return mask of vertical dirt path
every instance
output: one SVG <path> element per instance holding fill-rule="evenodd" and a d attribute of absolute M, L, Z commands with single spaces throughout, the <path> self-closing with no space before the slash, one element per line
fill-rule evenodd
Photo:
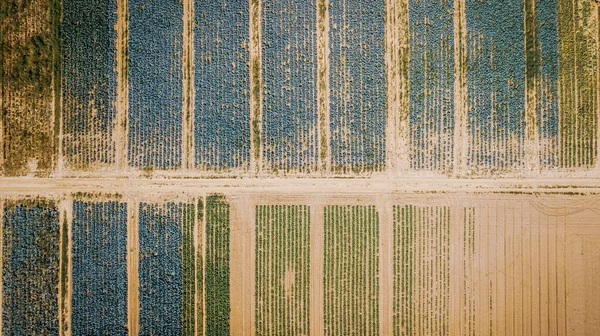
<path fill-rule="evenodd" d="M 182 122 L 182 169 L 187 170 L 194 169 L 194 108 L 195 104 L 194 89 L 194 0 L 183 0 L 183 43 L 182 70 L 183 78 L 182 97 L 183 101 L 182 106 L 183 111 Z"/>
<path fill-rule="evenodd" d="M 115 164 L 117 169 L 121 171 L 126 169 L 128 165 L 127 153 L 128 149 L 127 145 L 128 141 L 127 136 L 129 128 L 128 121 L 128 74 L 127 70 L 128 44 L 128 0 L 117 0 L 117 23 L 115 29 L 117 32 L 117 37 L 115 42 L 116 52 L 117 91 L 116 110 L 116 123 L 114 130 L 113 138 L 115 143 Z"/>
<path fill-rule="evenodd" d="M 261 4 L 262 0 L 250 0 L 250 15 L 249 19 L 250 23 L 249 31 L 250 51 L 250 91 L 251 95 L 250 100 L 250 135 L 251 139 L 250 154 L 250 169 L 252 173 L 257 173 L 261 171 L 262 161 L 262 92 L 261 57 L 261 12 L 262 8 Z"/>
<path fill-rule="evenodd" d="M 455 124 L 454 129 L 454 176 L 459 176 L 465 171 L 466 166 L 468 146 L 467 123 L 466 60 L 467 38 L 466 23 L 465 0 L 458 0 L 454 2 L 454 58 L 455 62 L 454 73 L 455 80 L 454 85 L 455 116 L 454 117 Z"/>
<path fill-rule="evenodd" d="M 138 272 L 139 262 L 139 238 L 138 234 L 139 216 L 139 201 L 130 198 L 127 203 L 128 220 L 127 225 L 127 269 L 128 279 L 127 283 L 128 287 L 128 327 L 129 335 L 136 336 L 139 334 L 139 312 L 140 308 L 139 295 L 139 276 Z"/>
<path fill-rule="evenodd" d="M 327 174 L 331 171 L 330 124 L 330 120 L 329 115 L 330 111 L 329 86 L 329 59 L 330 55 L 329 42 L 329 0 L 317 0 L 317 97 L 318 103 L 317 107 L 318 111 L 319 157 L 319 167 L 323 173 Z"/>
<path fill-rule="evenodd" d="M 323 234 L 324 214 L 324 207 L 322 201 L 317 201 L 316 203 L 312 203 L 310 207 L 310 287 L 310 336 L 322 336 L 324 331 L 323 320 L 323 281 L 324 277 L 323 272 L 323 248 L 324 238 Z"/>

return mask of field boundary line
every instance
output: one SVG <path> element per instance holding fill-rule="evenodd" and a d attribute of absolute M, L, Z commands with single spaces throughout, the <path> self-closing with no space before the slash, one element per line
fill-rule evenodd
<path fill-rule="evenodd" d="M 72 315 L 72 292 L 73 288 L 72 269 L 72 224 L 73 216 L 72 212 L 73 206 L 73 200 L 72 196 L 67 194 L 62 199 L 59 204 L 59 253 L 59 301 L 59 335 L 70 336 L 72 333 L 71 327 Z"/>
<path fill-rule="evenodd" d="M 139 322 L 140 305 L 139 298 L 139 237 L 138 233 L 139 223 L 139 201 L 130 198 L 127 202 L 127 255 L 126 259 L 127 265 L 127 285 L 128 289 L 127 302 L 127 321 L 129 335 L 134 336 L 138 336 L 140 327 Z"/>
<path fill-rule="evenodd" d="M 454 166 L 453 168 L 454 176 L 460 176 L 465 172 L 467 163 L 468 144 L 467 129 L 467 98 L 466 75 L 466 57 L 467 41 L 465 0 L 458 0 L 454 2 L 454 12 L 453 16 L 454 30 L 454 79 L 454 99 L 455 103 L 454 114 Z"/>
<path fill-rule="evenodd" d="M 261 39 L 261 18 L 262 0 L 248 0 L 250 9 L 249 18 L 250 24 L 249 28 L 250 58 L 250 90 L 251 94 L 250 101 L 250 134 L 251 138 L 250 147 L 250 168 L 252 173 L 259 173 L 262 169 L 262 92 Z"/>
<path fill-rule="evenodd" d="M 323 172 L 328 174 L 331 170 L 331 154 L 330 141 L 331 137 L 330 130 L 330 110 L 329 63 L 330 48 L 329 47 L 329 0 L 318 0 L 317 7 L 317 73 L 318 115 L 319 157 L 319 169 Z"/>
<path fill-rule="evenodd" d="M 50 178 L 0 178 L 0 193 L 6 196 L 30 194 L 43 195 L 57 195 L 61 196 L 65 193 L 94 192 L 101 190 L 109 190 L 113 193 L 117 193 L 141 197 L 152 194 L 201 194 L 208 189 L 212 193 L 279 193 L 288 194 L 307 193 L 335 193 L 344 194 L 362 193 L 366 195 L 388 192 L 413 192 L 446 193 L 450 194 L 463 193 L 547 193 L 555 194 L 578 193 L 591 195 L 600 193 L 600 178 L 554 179 L 550 178 L 540 179 L 424 179 L 411 178 L 395 179 L 391 178 L 371 179 L 287 179 L 283 178 L 277 179 L 166 179 L 76 179 Z"/>
<path fill-rule="evenodd" d="M 538 123 L 538 99 L 537 95 L 538 87 L 538 71 L 537 32 L 536 0 L 524 0 L 524 24 L 525 64 L 525 145 L 525 163 L 528 170 L 534 171 L 539 169 L 540 153 Z"/>
<path fill-rule="evenodd" d="M 4 214 L 4 210 L 5 202 L 4 198 L 0 198 L 0 270 L 4 271 L 3 270 L 3 244 Z M 2 335 L 3 319 L 3 276 L 0 276 L 0 335 Z"/>
<path fill-rule="evenodd" d="M 52 98 L 53 102 L 52 107 L 53 112 L 51 121 L 53 126 L 52 141 L 54 146 L 53 151 L 53 162 L 51 166 L 55 168 L 58 172 L 62 171 L 64 164 L 63 149 L 62 145 L 64 136 L 63 131 L 62 96 L 62 67 L 61 34 L 62 6 L 60 0 L 50 0 L 50 15 L 52 38 Z"/>
<path fill-rule="evenodd" d="M 117 0 L 117 23 L 115 28 L 117 33 L 117 37 L 115 42 L 116 54 L 117 95 L 116 102 L 116 113 L 115 126 L 113 132 L 113 137 L 115 144 L 115 165 L 117 169 L 122 170 L 126 169 L 128 165 L 128 140 L 127 135 L 129 134 L 128 111 L 129 107 L 128 96 L 128 69 L 127 65 L 128 51 L 128 0 Z"/>
<path fill-rule="evenodd" d="M 379 231 L 379 297 L 379 335 L 393 335 L 393 302 L 395 299 L 393 286 L 394 278 L 394 258 L 393 254 L 394 248 L 394 236 L 393 207 L 388 197 L 381 197 L 376 204 L 376 208 L 379 218 L 379 222 L 380 226 Z"/>
<path fill-rule="evenodd" d="M 189 170 L 193 169 L 195 165 L 194 158 L 194 110 L 195 103 L 194 86 L 194 0 L 183 0 L 183 32 L 182 37 L 183 41 L 182 70 L 182 158 L 182 166 L 184 170 Z"/>
<path fill-rule="evenodd" d="M 324 278 L 323 265 L 324 249 L 323 242 L 324 238 L 323 234 L 324 226 L 324 207 L 322 202 L 318 202 L 309 204 L 310 214 L 310 259 L 309 263 L 310 267 L 310 307 L 309 311 L 310 323 L 310 336 L 320 336 L 324 334 L 323 317 L 323 284 Z"/>
<path fill-rule="evenodd" d="M 598 76 L 597 83 L 597 124 L 596 122 L 597 132 L 596 159 L 596 169 L 600 171 L 600 53 L 597 56 L 597 78 Z M 596 45 L 600 50 L 600 2 L 596 1 L 597 7 L 595 19 L 597 24 L 597 30 Z M 1 139 L 0 142 L 1 145 Z"/>
<path fill-rule="evenodd" d="M 385 57 L 387 84 L 386 95 L 387 102 L 386 133 L 386 172 L 393 174 L 408 170 L 409 164 L 409 135 L 408 116 L 409 96 L 408 91 L 409 79 L 409 41 L 408 0 L 386 0 L 385 39 Z"/>

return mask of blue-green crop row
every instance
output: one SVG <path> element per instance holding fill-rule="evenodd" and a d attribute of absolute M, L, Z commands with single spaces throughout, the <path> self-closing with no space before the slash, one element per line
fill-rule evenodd
<path fill-rule="evenodd" d="M 59 279 L 59 215 L 55 206 L 52 202 L 41 200 L 37 201 L 29 200 L 20 202 L 12 202 L 5 205 L 2 221 L 2 331 L 3 335 L 32 335 L 37 334 L 58 335 L 59 323 L 58 291 Z"/>
<path fill-rule="evenodd" d="M 127 323 L 127 269 L 126 265 L 127 257 L 126 243 L 127 235 L 127 204 L 114 201 L 100 202 L 74 201 L 73 206 L 72 233 L 73 238 L 72 257 L 72 277 L 73 281 L 72 310 L 72 331 L 74 335 L 127 335 L 127 331 L 124 327 Z"/>

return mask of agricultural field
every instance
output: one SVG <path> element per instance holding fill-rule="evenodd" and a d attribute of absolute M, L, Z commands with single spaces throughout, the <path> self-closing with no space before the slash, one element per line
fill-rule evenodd
<path fill-rule="evenodd" d="M 421 176 L 482 178 L 591 175 L 598 164 L 598 76 L 598 6 L 594 0 L 525 0 L 503 4 L 472 0 L 442 1 L 405 0 L 398 2 L 378 0 L 368 5 L 334 0 L 316 0 L 304 2 L 259 0 L 246 1 L 53 0 L 9 1 L 2 7 L 1 80 L 2 130 L 0 164 L 4 176 L 162 176 L 215 178 L 226 177 L 336 177 Z"/>
<path fill-rule="evenodd" d="M 317 97 L 316 78 L 317 71 L 316 28 L 316 11 L 315 0 L 301 2 L 291 1 L 263 1 L 262 20 L 262 83 L 264 87 L 262 105 L 263 168 L 273 172 L 294 170 L 309 172 L 317 170 L 318 164 Z"/>
<path fill-rule="evenodd" d="M 394 335 L 448 335 L 450 328 L 449 321 L 451 317 L 449 304 L 450 290 L 450 208 L 441 206 L 429 207 L 409 205 L 393 207 L 394 255 L 393 267 L 394 283 Z"/>
<path fill-rule="evenodd" d="M 596 0 L 371 0 L 0 0 L 0 329 L 0 335 L 514 335 L 591 335 L 600 328 L 600 2 Z"/>
<path fill-rule="evenodd" d="M 596 250 L 600 245 L 597 207 L 600 199 L 594 195 L 465 194 L 459 205 L 454 195 L 408 193 L 402 196 L 382 192 L 385 203 L 360 194 L 315 199 L 309 195 L 264 194 L 208 194 L 186 197 L 162 195 L 162 201 L 134 200 L 131 196 L 97 194 L 85 192 L 47 198 L 10 198 L 2 200 L 2 332 L 13 336 L 43 329 L 49 334 L 139 334 L 224 335 L 250 332 L 254 334 L 333 335 L 358 334 L 405 335 L 418 334 L 449 335 L 489 333 L 516 334 L 528 329 L 541 334 L 558 334 L 568 330 L 582 331 L 600 326 L 596 315 L 600 294 L 594 284 L 600 270 Z M 232 241 L 251 248 L 252 256 L 244 255 Z M 249 303 L 239 291 L 250 294 Z"/>
<path fill-rule="evenodd" d="M 257 205 L 256 214 L 256 269 L 255 274 L 256 290 L 256 335 L 276 334 L 297 335 L 309 335 L 310 329 L 310 207 L 301 205 Z"/>
<path fill-rule="evenodd" d="M 115 41 L 117 37 L 114 27 L 116 23 L 116 1 L 64 0 L 62 5 L 61 43 L 62 57 L 62 94 L 63 127 L 62 151 L 67 169 L 85 169 L 89 167 L 98 167 L 114 164 L 115 158 L 115 144 L 112 138 L 115 126 L 117 85 Z"/>
<path fill-rule="evenodd" d="M 386 90 L 384 32 L 385 0 L 376 0 L 368 3 L 332 1 L 329 10 L 330 20 L 329 24 L 330 76 L 330 104 L 331 162 L 332 170 L 344 173 L 380 171 L 385 170 L 386 152 L 385 138 L 386 118 Z"/>
<path fill-rule="evenodd" d="M 93 334 L 127 335 L 127 250 L 127 204 L 119 201 L 95 202 L 88 200 L 74 200 L 72 208 L 72 330 L 74 335 Z"/>
<path fill-rule="evenodd" d="M 453 48 L 454 40 L 452 28 L 452 2 L 422 1 L 409 6 L 410 56 L 408 75 L 410 82 L 409 120 L 410 138 L 410 167 L 417 170 L 449 171 L 452 169 L 452 162 L 454 126 L 454 52 Z"/>
<path fill-rule="evenodd" d="M 182 300 L 182 236 L 182 205 L 178 203 L 154 204 L 140 203 L 139 208 L 139 270 L 140 334 L 182 334 L 181 316 Z"/>
<path fill-rule="evenodd" d="M 182 35 L 183 25 L 182 21 L 183 7 L 179 0 L 129 0 L 128 5 L 128 40 L 127 52 L 129 93 L 128 128 L 128 161 L 131 166 L 145 169 L 169 169 L 181 167 L 182 111 L 182 50 L 183 46 Z"/>
<path fill-rule="evenodd" d="M 231 309 L 230 290 L 230 230 L 230 207 L 226 200 L 220 195 L 210 195 L 205 199 L 205 204 L 200 203 L 204 214 L 205 249 L 203 272 L 202 276 L 205 290 L 203 308 L 204 315 L 203 320 L 203 334 L 210 335 L 225 335 L 230 334 L 230 313 Z"/>
<path fill-rule="evenodd" d="M 324 210 L 324 247 L 323 266 L 325 275 L 323 280 L 324 296 L 324 326 L 326 335 L 346 335 L 351 334 L 364 335 L 379 334 L 379 283 L 378 279 L 379 265 L 378 253 L 379 225 L 378 214 L 374 206 L 355 206 L 327 206 Z"/>
<path fill-rule="evenodd" d="M 54 203 L 43 200 L 11 201 L 4 204 L 2 222 L 2 333 L 9 335 L 20 335 L 40 333 L 45 334 L 57 334 L 59 329 L 59 314 L 58 295 L 59 273 L 59 213 Z"/>
<path fill-rule="evenodd" d="M 211 1 L 195 2 L 194 21 L 194 84 L 195 100 L 193 112 L 194 159 L 194 167 L 204 170 L 226 170 L 233 169 L 242 170 L 250 168 L 250 130 L 249 49 L 249 16 L 248 1 Z"/>

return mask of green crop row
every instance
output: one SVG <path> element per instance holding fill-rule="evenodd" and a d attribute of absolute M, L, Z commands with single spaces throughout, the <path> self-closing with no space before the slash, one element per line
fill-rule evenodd
<path fill-rule="evenodd" d="M 324 319 L 325 335 L 365 335 L 378 334 L 379 320 L 379 219 L 375 206 L 326 206 L 324 213 L 325 217 L 324 222 Z"/>
<path fill-rule="evenodd" d="M 310 207 L 303 205 L 256 205 L 256 269 L 255 274 L 256 288 L 256 335 L 277 334 L 294 335 L 309 334 L 310 330 L 310 245 Z"/>
<path fill-rule="evenodd" d="M 449 331 L 449 298 L 450 248 L 449 240 L 450 218 L 450 211 L 448 207 L 422 206 L 407 205 L 393 207 L 394 232 L 393 289 L 394 296 L 393 311 L 394 335 L 416 335 L 423 334 L 446 335 Z"/>

